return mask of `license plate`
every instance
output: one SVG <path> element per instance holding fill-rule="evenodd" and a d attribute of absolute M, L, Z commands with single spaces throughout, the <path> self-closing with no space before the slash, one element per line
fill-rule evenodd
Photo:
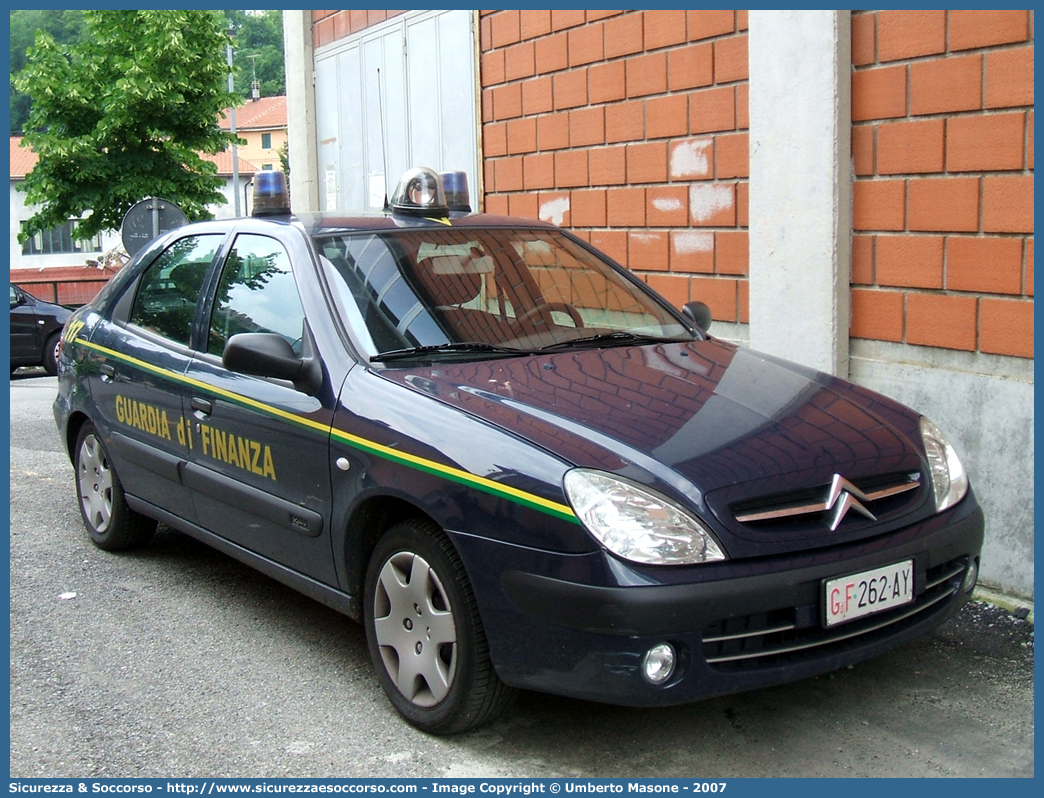
<path fill-rule="evenodd" d="M 826 581 L 824 590 L 825 608 L 825 627 L 834 626 L 857 618 L 891 609 L 913 601 L 913 560 L 907 561 Z"/>

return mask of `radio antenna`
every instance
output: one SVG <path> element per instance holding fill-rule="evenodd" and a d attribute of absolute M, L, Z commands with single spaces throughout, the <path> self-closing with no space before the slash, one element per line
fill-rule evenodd
<path fill-rule="evenodd" d="M 384 205 L 384 210 L 387 211 L 391 208 L 388 197 L 388 172 L 384 120 L 383 89 L 381 79 L 380 68 L 377 69 L 378 95 L 382 154 L 385 190 Z"/>

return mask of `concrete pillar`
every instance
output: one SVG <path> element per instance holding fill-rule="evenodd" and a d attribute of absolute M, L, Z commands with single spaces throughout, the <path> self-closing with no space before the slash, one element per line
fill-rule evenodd
<path fill-rule="evenodd" d="M 832 10 L 786 11 L 749 11 L 750 225 L 750 344 L 753 349 L 781 356 L 845 378 L 848 373 L 850 294 L 851 215 L 850 99 L 851 45 L 850 12 Z"/>
<path fill-rule="evenodd" d="M 310 10 L 284 10 L 283 16 L 288 127 L 288 152 L 290 168 L 289 185 L 293 210 L 297 212 L 319 211 L 319 197 L 317 159 L 316 113 L 315 109 L 313 39 Z"/>

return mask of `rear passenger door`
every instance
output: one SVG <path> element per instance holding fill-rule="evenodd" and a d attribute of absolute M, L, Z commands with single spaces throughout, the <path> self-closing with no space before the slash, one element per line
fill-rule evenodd
<path fill-rule="evenodd" d="M 329 437 L 331 409 L 282 380 L 255 377 L 229 371 L 220 360 L 226 341 L 240 332 L 279 333 L 299 355 L 303 344 L 304 314 L 287 249 L 278 238 L 254 233 L 239 233 L 225 257 L 205 328 L 206 334 L 186 373 L 193 387 L 187 399 L 194 432 L 193 458 L 186 472 L 186 483 L 192 488 L 201 526 L 247 549 L 328 584 L 336 584 L 329 530 L 331 492 L 329 469 Z"/>

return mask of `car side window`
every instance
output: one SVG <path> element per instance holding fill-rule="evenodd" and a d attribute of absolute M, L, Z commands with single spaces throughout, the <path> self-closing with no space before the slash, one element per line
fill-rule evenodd
<path fill-rule="evenodd" d="M 157 257 L 142 275 L 129 319 L 130 323 L 157 333 L 178 343 L 189 345 L 194 314 L 208 269 L 223 239 L 223 234 L 190 236 L 179 240 Z"/>
<path fill-rule="evenodd" d="M 277 240 L 260 235 L 245 234 L 238 236 L 224 264 L 213 309 L 206 352 L 221 356 L 228 339 L 239 333 L 248 332 L 274 333 L 286 338 L 296 354 L 300 354 L 304 315 L 286 250 Z"/>

